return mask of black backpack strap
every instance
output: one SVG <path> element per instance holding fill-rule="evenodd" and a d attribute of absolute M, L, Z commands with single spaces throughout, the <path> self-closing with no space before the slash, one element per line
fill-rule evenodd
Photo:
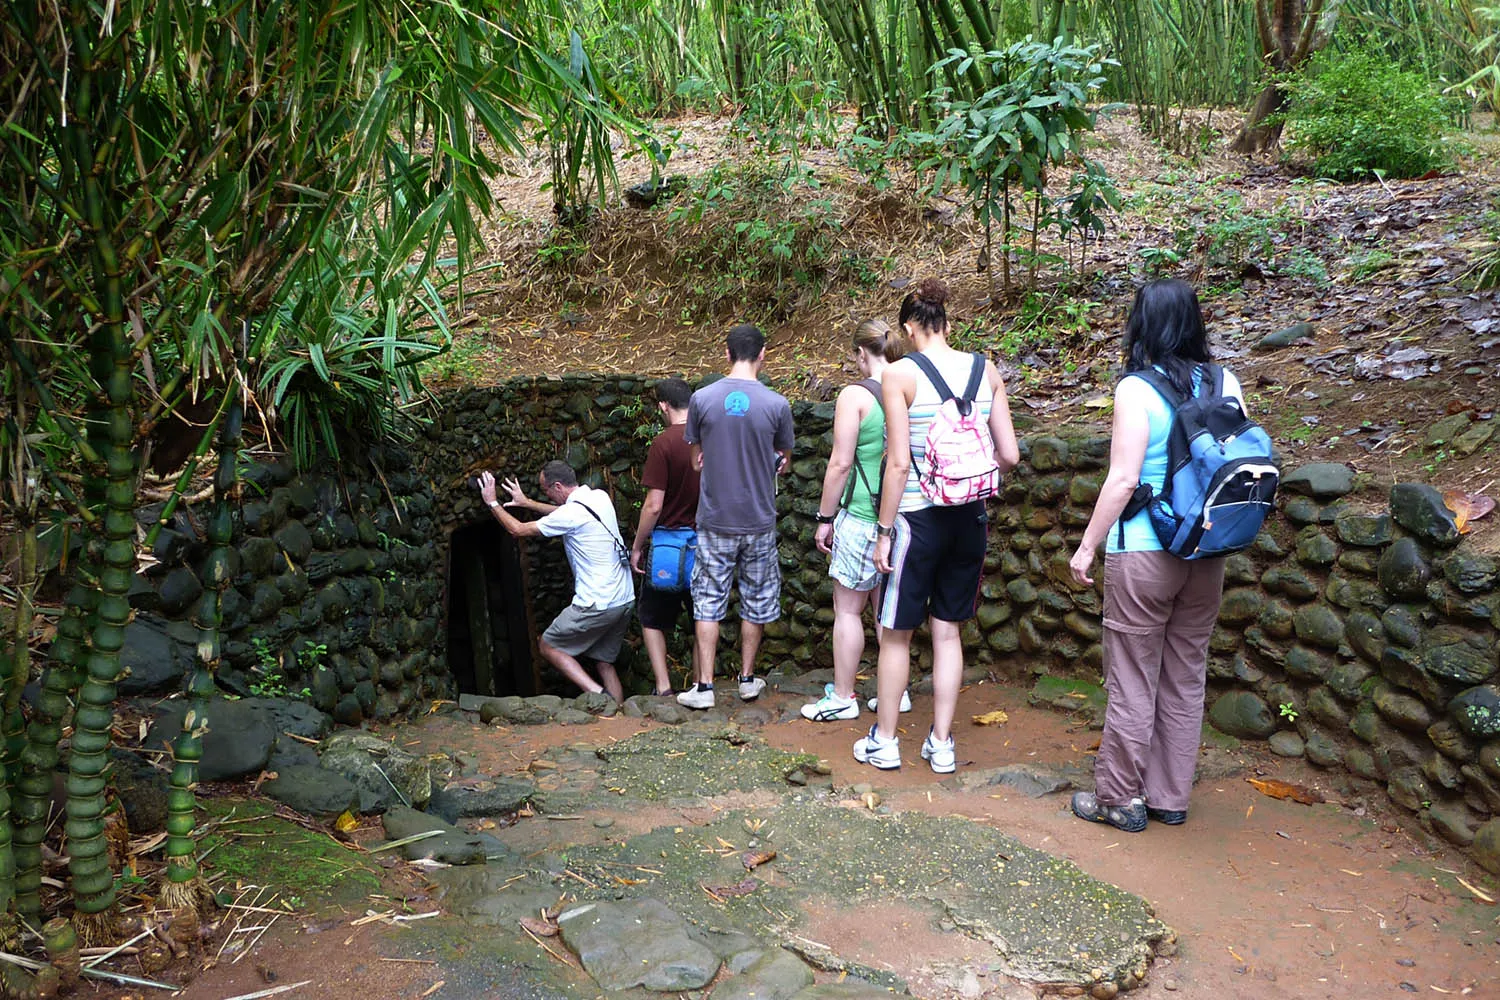
<path fill-rule="evenodd" d="M 1185 398 L 1178 391 L 1167 376 L 1153 367 L 1130 372 L 1125 377 L 1138 377 L 1145 381 L 1157 391 L 1170 406 L 1174 408 L 1184 402 Z"/>
<path fill-rule="evenodd" d="M 1224 377 L 1224 371 L 1222 367 L 1215 364 L 1208 363 L 1200 366 L 1200 382 L 1197 395 L 1202 398 L 1215 398 L 1223 395 Z"/>
<path fill-rule="evenodd" d="M 956 397 L 933 363 L 920 352 L 913 352 L 907 356 L 923 371 L 936 390 L 940 398 L 940 403 Z"/>
<path fill-rule="evenodd" d="M 875 398 L 875 405 L 883 410 L 882 393 L 882 385 L 879 380 L 872 378 L 866 378 L 854 384 L 869 391 Z M 847 509 L 853 497 L 855 486 L 855 479 L 853 475 L 847 477 L 845 490 L 840 502 L 840 509 Z M 873 499 L 878 495 L 871 487 L 868 478 L 856 457 L 853 466 L 853 470 L 864 484 Z"/>
<path fill-rule="evenodd" d="M 970 378 L 961 402 L 976 402 L 979 388 L 985 374 L 986 366 L 984 357 L 976 352 L 973 356 L 973 364 Z"/>

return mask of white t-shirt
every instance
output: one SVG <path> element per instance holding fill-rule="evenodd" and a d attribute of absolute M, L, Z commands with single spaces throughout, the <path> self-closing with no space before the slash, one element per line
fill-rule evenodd
<path fill-rule="evenodd" d="M 580 484 L 562 505 L 537 521 L 540 532 L 544 537 L 562 537 L 575 582 L 574 605 L 589 609 L 607 609 L 630 603 L 635 599 L 628 568 L 620 547 L 617 518 L 612 502 L 605 492 Z"/>

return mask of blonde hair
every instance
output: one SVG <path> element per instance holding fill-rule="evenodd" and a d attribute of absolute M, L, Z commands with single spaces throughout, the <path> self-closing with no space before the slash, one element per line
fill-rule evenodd
<path fill-rule="evenodd" d="M 860 323 L 852 338 L 852 343 L 855 348 L 865 350 L 868 354 L 882 356 L 888 362 L 894 362 L 904 355 L 905 347 L 899 334 L 894 331 L 886 321 L 878 318 L 871 318 Z"/>

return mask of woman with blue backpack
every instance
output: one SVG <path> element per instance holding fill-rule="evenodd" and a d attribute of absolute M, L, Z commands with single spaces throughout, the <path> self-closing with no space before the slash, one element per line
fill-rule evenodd
<path fill-rule="evenodd" d="M 903 354 L 900 338 L 883 319 L 870 319 L 858 325 L 852 343 L 855 361 L 864 379 L 844 388 L 836 398 L 833 428 L 833 441 L 817 514 L 816 547 L 830 557 L 829 575 L 833 582 L 833 644 L 834 678 L 817 701 L 802 706 L 801 715 L 812 721 L 844 721 L 856 719 L 861 711 L 853 688 L 865 642 L 863 615 L 866 605 L 875 605 L 880 577 L 875 567 L 876 513 L 885 448 L 885 422 L 880 400 L 882 372 Z"/>
<path fill-rule="evenodd" d="M 1070 568 L 1075 581 L 1088 587 L 1097 551 L 1104 544 L 1103 662 L 1108 704 L 1095 770 L 1096 790 L 1074 794 L 1071 809 L 1079 818 L 1131 832 L 1142 832 L 1149 819 L 1173 826 L 1184 822 L 1197 759 L 1204 705 L 1208 644 L 1218 616 L 1226 555 L 1252 543 L 1273 497 L 1278 477 L 1265 433 L 1245 416 L 1241 387 L 1233 375 L 1212 363 L 1198 298 L 1189 284 L 1170 278 L 1146 284 L 1136 295 L 1125 329 L 1125 374 L 1116 387 L 1109 470 Z"/>
<path fill-rule="evenodd" d="M 887 463 L 878 511 L 875 565 L 888 575 L 880 601 L 877 722 L 852 748 L 856 760 L 885 770 L 902 766 L 896 727 L 910 671 L 910 646 L 914 630 L 925 621 L 929 625 L 933 650 L 933 723 L 920 751 L 935 773 L 953 773 L 957 764 L 952 729 L 963 668 L 960 628 L 975 612 L 989 530 L 985 502 L 999 491 L 1001 475 L 1020 460 L 1003 381 L 996 368 L 981 355 L 958 351 L 948 344 L 947 285 L 930 277 L 902 300 L 899 322 L 914 351 L 887 367 L 882 380 L 882 405 L 886 423 Z"/>

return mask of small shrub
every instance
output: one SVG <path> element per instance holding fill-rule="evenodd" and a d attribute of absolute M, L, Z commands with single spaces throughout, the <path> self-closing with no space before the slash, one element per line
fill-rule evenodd
<path fill-rule="evenodd" d="M 1324 53 L 1317 57 L 1306 72 L 1284 82 L 1291 100 L 1281 117 L 1290 129 L 1289 150 L 1313 158 L 1313 169 L 1319 176 L 1348 181 L 1376 175 L 1409 179 L 1449 165 L 1449 157 L 1443 139 L 1457 107 L 1419 74 L 1405 71 L 1385 59 L 1367 53 Z"/>

